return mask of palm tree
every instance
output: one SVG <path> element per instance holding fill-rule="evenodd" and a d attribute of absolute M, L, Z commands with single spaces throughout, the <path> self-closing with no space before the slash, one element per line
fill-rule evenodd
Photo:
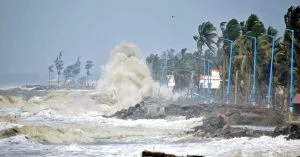
<path fill-rule="evenodd" d="M 202 55 L 203 46 L 207 45 L 206 46 L 211 50 L 214 51 L 215 49 L 214 45 L 215 46 L 216 45 L 215 38 L 217 38 L 216 28 L 213 25 L 213 24 L 208 21 L 209 22 L 204 22 L 200 25 L 198 27 L 198 35 L 193 36 L 194 40 L 196 41 L 197 47 L 197 48 Z"/>
<path fill-rule="evenodd" d="M 203 51 L 203 46 L 207 46 L 212 52 L 214 52 L 216 43 L 215 39 L 217 38 L 216 28 L 214 27 L 212 23 L 208 21 L 209 22 L 204 22 L 200 25 L 198 27 L 198 35 L 193 36 L 194 39 L 196 43 L 197 47 L 198 50 L 196 54 L 198 65 L 198 73 L 197 80 L 200 74 L 201 65 L 200 63 L 200 59 L 202 55 Z M 197 83 L 198 85 L 198 91 L 199 89 L 199 83 Z M 199 81 L 195 81 L 197 82 Z"/>
<path fill-rule="evenodd" d="M 257 87 L 258 91 L 257 98 L 258 103 L 262 103 L 266 95 L 266 94 L 263 93 L 267 93 L 267 89 L 269 80 L 270 69 L 271 47 L 271 42 L 268 36 L 264 35 L 258 37 L 258 42 L 257 47 L 258 45 L 257 58 L 257 82 L 258 86 Z"/>
<path fill-rule="evenodd" d="M 59 84 L 60 83 L 60 79 L 61 71 L 63 70 L 64 66 L 64 64 L 62 58 L 62 51 L 60 51 L 59 55 L 54 62 L 57 70 L 57 83 Z"/>
<path fill-rule="evenodd" d="M 234 49 L 233 66 L 235 70 L 239 70 L 240 74 L 239 75 L 241 93 L 244 94 L 246 103 L 249 94 L 250 86 L 250 77 L 253 72 L 250 67 L 253 67 L 253 53 L 252 48 L 254 43 L 250 40 L 246 40 L 241 36 L 241 32 L 246 35 L 255 36 L 257 39 L 257 60 L 256 71 L 257 75 L 256 79 L 258 84 L 257 85 L 258 93 L 256 97 L 259 103 L 263 101 L 265 95 L 262 93 L 266 93 L 267 85 L 268 81 L 270 60 L 271 45 L 271 41 L 265 34 L 266 30 L 264 26 L 263 22 L 259 21 L 259 18 L 253 14 L 249 16 L 246 22 L 242 22 L 239 24 L 235 19 L 231 20 L 231 25 L 227 32 L 226 29 L 224 35 L 228 32 L 227 38 L 234 40 Z M 267 31 L 272 35 L 276 35 L 278 31 L 270 26 Z M 244 90 L 247 89 L 247 91 Z"/>
<path fill-rule="evenodd" d="M 253 58 L 251 54 L 251 42 L 250 42 L 247 40 L 246 40 L 241 36 L 234 41 L 233 46 L 234 50 L 233 61 L 233 71 L 239 71 L 239 78 L 238 89 L 241 91 L 238 93 L 242 94 L 239 96 L 242 97 L 244 101 L 244 103 L 247 103 L 248 102 L 248 98 L 250 91 L 250 76 L 252 69 L 252 62 Z"/>
<path fill-rule="evenodd" d="M 182 49 L 179 54 L 181 55 L 175 55 L 174 58 L 174 69 L 172 69 L 175 80 L 175 84 L 174 91 L 182 91 L 189 90 L 191 83 L 191 79 L 193 76 L 193 72 L 197 67 L 197 61 L 192 53 L 188 53 L 187 54 L 186 49 Z"/>
<path fill-rule="evenodd" d="M 295 7 L 293 6 L 289 8 L 285 16 L 284 15 L 286 27 L 287 28 L 294 30 L 294 50 L 295 48 L 294 57 L 294 72 L 293 70 L 294 76 L 294 86 L 295 92 L 293 93 L 297 92 L 300 93 L 300 85 L 299 87 L 300 81 L 300 70 L 299 72 L 300 66 L 300 60 L 298 59 L 300 56 L 300 19 L 300 6 Z M 287 31 L 284 35 L 284 42 L 291 46 L 291 33 L 287 33 Z"/>
<path fill-rule="evenodd" d="M 51 82 L 51 73 L 55 72 L 54 71 L 53 68 L 53 64 L 48 67 L 49 76 L 48 80 L 49 82 L 49 86 L 51 84 L 50 80 Z"/>
<path fill-rule="evenodd" d="M 273 91 L 276 92 L 277 89 L 283 89 L 285 94 L 281 100 L 283 102 L 278 103 L 278 102 L 272 104 L 277 104 L 276 108 L 283 109 L 288 109 L 286 108 L 285 107 L 285 100 L 287 100 L 287 96 L 288 90 L 286 87 L 288 86 L 289 68 L 289 55 L 288 57 L 289 51 L 288 44 L 281 42 L 277 44 L 275 49 L 274 64 L 274 68 Z M 276 97 L 281 97 L 276 93 L 275 92 Z"/>
<path fill-rule="evenodd" d="M 89 76 L 92 75 L 90 73 L 90 69 L 94 66 L 93 61 L 89 60 L 85 62 L 87 63 L 85 65 L 86 73 L 86 84 L 88 85 Z"/>
<path fill-rule="evenodd" d="M 270 26 L 269 26 L 267 30 L 267 34 L 273 36 L 277 36 L 278 34 L 278 30 Z"/>
<path fill-rule="evenodd" d="M 234 41 L 235 40 L 240 36 L 241 32 L 241 28 L 239 22 L 235 19 L 231 19 L 227 24 L 225 29 L 223 33 L 223 37 Z"/>
<path fill-rule="evenodd" d="M 235 19 L 231 19 L 226 25 L 226 26 L 223 32 L 223 37 L 232 41 L 235 41 L 241 34 L 241 30 L 240 23 Z M 224 44 L 224 40 L 222 40 L 223 42 L 223 47 L 224 57 L 223 65 L 224 67 L 222 73 L 222 85 L 224 89 L 225 78 L 226 79 L 228 75 L 228 70 L 229 52 L 229 46 L 228 44 Z M 227 81 L 229 81 L 233 84 L 234 81 L 230 80 Z M 233 71 L 233 75 L 235 74 L 234 69 Z M 233 79 L 235 77 L 232 77 L 232 78 Z"/>

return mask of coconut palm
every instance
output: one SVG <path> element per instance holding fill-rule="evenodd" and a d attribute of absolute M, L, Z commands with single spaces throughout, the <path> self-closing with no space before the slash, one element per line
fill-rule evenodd
<path fill-rule="evenodd" d="M 194 40 L 195 40 L 197 45 L 197 49 L 198 49 L 200 53 L 202 53 L 203 47 L 203 46 L 207 46 L 210 50 L 214 51 L 215 49 L 215 47 L 214 47 L 216 44 L 215 40 L 217 37 L 216 29 L 213 25 L 213 24 L 208 21 L 209 22 L 204 22 L 200 25 L 198 27 L 198 35 L 193 36 Z"/>
<path fill-rule="evenodd" d="M 51 74 L 54 72 L 53 67 L 54 67 L 53 64 L 48 67 L 49 79 L 48 77 L 49 85 L 50 85 L 51 78 Z"/>
<path fill-rule="evenodd" d="M 54 62 L 55 64 L 55 66 L 57 70 L 57 83 L 59 84 L 60 83 L 60 79 L 61 71 L 62 71 L 64 67 L 64 63 L 62 59 L 62 51 L 60 51 L 59 55 Z"/>
<path fill-rule="evenodd" d="M 300 64 L 300 60 L 298 59 L 300 56 L 300 6 L 296 7 L 293 6 L 289 8 L 285 16 L 284 15 L 286 27 L 287 28 L 294 30 L 294 50 L 295 48 L 294 57 L 294 87 L 295 91 L 299 93 L 300 91 L 300 85 L 299 87 L 300 79 L 300 70 L 299 72 Z M 291 37 L 291 33 L 287 32 L 284 35 L 284 40 L 283 42 L 288 44 L 288 49 L 290 52 Z"/>
<path fill-rule="evenodd" d="M 222 32 L 222 38 L 225 38 L 233 41 L 237 39 L 237 37 L 239 37 L 241 33 L 241 30 L 240 25 L 236 19 L 233 19 L 226 23 L 224 22 L 223 21 L 220 25 Z M 223 47 L 221 48 L 222 54 L 222 59 L 221 61 L 223 65 L 223 68 L 218 70 L 222 71 L 220 76 L 222 79 L 222 99 L 223 97 L 223 91 L 225 84 L 225 79 L 227 78 L 228 74 L 228 70 L 229 52 L 229 46 L 225 40 L 225 43 L 223 39 L 221 39 L 217 42 L 218 47 Z M 222 44 L 218 43 L 221 42 Z M 223 46 L 220 46 L 221 45 Z M 220 52 L 220 49 L 219 50 Z"/>
<path fill-rule="evenodd" d="M 268 36 L 264 35 L 263 35 L 258 38 L 257 48 L 258 46 L 257 55 L 257 85 L 258 83 L 257 90 L 258 88 L 257 95 L 257 101 L 258 103 L 262 103 L 266 94 L 263 93 L 267 93 L 269 78 L 270 70 L 271 46 L 271 41 L 270 41 Z"/>
<path fill-rule="evenodd" d="M 85 65 L 86 73 L 86 84 L 88 85 L 89 76 L 91 75 L 90 70 L 93 66 L 94 66 L 93 61 L 89 60 L 85 62 L 87 63 Z"/>
<path fill-rule="evenodd" d="M 197 47 L 198 50 L 196 54 L 198 65 L 198 70 L 197 81 L 194 82 L 199 82 L 198 81 L 198 76 L 200 75 L 201 65 L 201 58 L 203 51 L 203 47 L 206 46 L 213 52 L 214 52 L 216 43 L 215 39 L 217 38 L 216 28 L 214 27 L 212 23 L 208 21 L 209 22 L 204 22 L 200 25 L 198 27 L 198 35 L 193 36 L 194 39 L 196 43 Z M 198 91 L 199 89 L 199 84 L 197 83 L 198 85 Z"/>
<path fill-rule="evenodd" d="M 247 40 L 246 40 L 241 36 L 240 35 L 233 43 L 233 48 L 234 52 L 232 63 L 233 71 L 239 71 L 239 79 L 238 87 L 241 99 L 244 100 L 244 104 L 245 103 L 249 102 L 248 97 L 250 93 L 250 78 L 252 71 L 253 59 L 251 45 L 251 41 Z"/>
<path fill-rule="evenodd" d="M 174 90 L 177 91 L 183 91 L 189 88 L 191 84 L 191 80 L 193 73 L 195 70 L 197 66 L 197 61 L 195 57 L 194 57 L 192 53 L 188 53 L 187 54 L 186 49 L 182 49 L 178 54 L 174 56 L 174 66 L 173 73 L 175 80 L 175 85 Z"/>
<path fill-rule="evenodd" d="M 223 37 L 234 41 L 235 40 L 240 36 L 241 32 L 241 28 L 239 22 L 235 19 L 233 19 L 229 21 L 226 26 L 226 29 L 224 30 Z"/>

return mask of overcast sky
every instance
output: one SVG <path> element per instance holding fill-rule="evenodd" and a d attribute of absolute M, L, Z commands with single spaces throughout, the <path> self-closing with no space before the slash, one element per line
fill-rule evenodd
<path fill-rule="evenodd" d="M 239 21 L 246 20 L 251 13 L 255 13 L 263 21 L 266 26 L 272 26 L 283 32 L 285 27 L 283 17 L 287 10 L 290 6 L 299 4 L 299 0 L 0 0 L 0 74 L 25 73 L 31 72 L 47 75 L 47 68 L 53 61 L 62 49 L 66 65 L 75 62 L 77 56 L 82 56 L 82 62 L 89 59 L 94 61 L 96 65 L 93 69 L 94 73 L 99 73 L 100 69 L 100 65 L 105 64 L 111 49 L 118 43 L 124 40 L 136 43 L 145 54 L 153 52 L 160 52 L 166 49 L 171 48 L 177 49 L 186 48 L 191 51 L 195 51 L 195 45 L 192 36 L 197 33 L 197 26 L 201 23 L 209 20 L 219 29 L 219 22 L 226 21 L 236 17 Z"/>

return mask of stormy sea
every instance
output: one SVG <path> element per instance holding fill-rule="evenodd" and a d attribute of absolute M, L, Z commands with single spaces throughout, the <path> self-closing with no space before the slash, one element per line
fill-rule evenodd
<path fill-rule="evenodd" d="M 137 46 L 131 43 L 121 43 L 111 51 L 109 59 L 103 69 L 95 89 L 57 89 L 53 90 L 45 89 L 36 90 L 31 88 L 19 87 L 2 89 L 0 95 L 0 156 L 7 157 L 31 157 L 35 156 L 52 157 L 67 157 L 72 156 L 81 157 L 140 157 L 143 150 L 165 152 L 182 156 L 189 155 L 202 155 L 206 157 L 217 157 L 221 156 L 236 157 L 293 157 L 300 156 L 300 140 L 286 140 L 284 136 L 270 137 L 272 136 L 248 137 L 220 138 L 221 137 L 208 138 L 186 133 L 197 126 L 201 126 L 205 117 L 201 116 L 195 117 L 173 116 L 158 118 L 142 118 L 136 117 L 123 119 L 113 116 L 116 112 L 132 107 L 145 100 L 177 99 L 171 90 L 161 86 L 159 99 L 158 94 L 159 84 L 153 80 L 142 53 Z"/>

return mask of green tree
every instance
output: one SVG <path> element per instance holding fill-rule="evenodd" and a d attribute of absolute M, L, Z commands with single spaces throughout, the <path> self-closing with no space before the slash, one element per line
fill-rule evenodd
<path fill-rule="evenodd" d="M 221 59 L 214 59 L 214 62 L 217 66 L 220 72 L 220 76 L 222 80 L 221 91 L 222 99 L 223 99 L 225 83 L 225 81 L 228 76 L 228 70 L 229 52 L 230 48 L 229 47 L 229 43 L 228 45 L 226 40 L 225 42 L 222 38 L 225 38 L 234 41 L 241 35 L 241 27 L 239 23 L 236 19 L 232 19 L 228 22 L 222 22 L 220 25 L 222 32 L 222 37 L 220 38 L 219 39 L 217 43 L 218 47 L 218 53 L 221 54 Z"/>
<path fill-rule="evenodd" d="M 278 34 L 278 30 L 270 26 L 269 26 L 267 30 L 267 34 L 273 36 L 277 36 Z"/>
<path fill-rule="evenodd" d="M 256 15 L 253 14 L 249 16 L 246 22 L 242 22 L 239 24 L 241 32 L 246 35 L 253 36 L 257 38 L 257 63 L 256 68 L 257 80 L 257 102 L 259 103 L 263 102 L 265 96 L 266 96 L 269 74 L 270 67 L 271 47 L 271 39 L 266 35 L 266 30 L 263 23 L 259 19 Z M 234 40 L 234 47 L 233 68 L 239 71 L 240 84 L 240 90 L 243 90 L 239 92 L 244 94 L 245 101 L 247 102 L 248 96 L 249 91 L 242 91 L 245 89 L 249 89 L 252 81 L 250 82 L 253 72 L 252 70 L 254 58 L 253 49 L 254 44 L 251 40 L 247 39 L 239 35 L 239 37 Z M 277 36 L 278 31 L 272 27 L 268 27 L 267 32 L 270 35 Z M 235 22 L 235 26 L 238 21 Z M 231 33 L 233 32 L 229 31 Z"/>
<path fill-rule="evenodd" d="M 197 81 L 198 83 L 198 78 L 200 74 L 201 66 L 201 58 L 203 51 L 203 46 L 207 46 L 213 53 L 215 49 L 216 41 L 215 41 L 217 37 L 216 29 L 211 22 L 207 21 L 209 22 L 204 22 L 200 25 L 198 27 L 198 35 L 193 36 L 194 40 L 196 43 L 198 51 L 197 50 L 196 56 L 198 64 L 198 70 Z M 197 83 L 198 85 L 198 91 L 199 89 L 199 84 Z"/>
<path fill-rule="evenodd" d="M 240 36 L 241 32 L 241 28 L 239 22 L 235 19 L 233 19 L 229 21 L 226 26 L 226 29 L 224 30 L 223 37 L 234 41 L 235 40 Z"/>
<path fill-rule="evenodd" d="M 293 67 L 294 81 L 294 93 L 300 93 L 300 85 L 299 87 L 300 81 L 300 59 L 299 61 L 300 55 L 300 11 L 300 6 L 294 7 L 295 6 L 291 6 L 288 10 L 284 17 L 285 20 L 286 28 L 294 30 L 294 63 Z M 283 42 L 287 44 L 288 46 L 288 54 L 285 55 L 288 55 L 290 58 L 290 50 L 292 37 L 290 32 L 285 32 L 283 39 Z"/>
<path fill-rule="evenodd" d="M 146 57 L 146 61 L 148 65 L 152 75 L 152 78 L 157 81 L 158 81 L 160 77 L 160 73 L 161 69 L 162 61 L 158 54 L 150 54 L 150 56 Z"/>
<path fill-rule="evenodd" d="M 54 71 L 53 68 L 53 64 L 51 64 L 48 68 L 48 73 L 49 75 L 48 76 L 49 78 L 48 79 L 50 85 L 51 77 L 51 73 L 55 72 Z"/>
<path fill-rule="evenodd" d="M 63 72 L 64 78 L 65 76 L 65 81 L 69 80 L 67 79 L 72 79 L 76 78 L 79 73 L 80 75 L 80 68 L 81 70 L 80 64 L 81 66 L 80 57 L 78 57 L 75 63 L 75 64 L 70 65 L 65 68 Z"/>
<path fill-rule="evenodd" d="M 196 35 L 193 37 L 197 45 L 197 49 L 198 49 L 200 54 L 201 54 L 203 50 L 203 46 L 207 46 L 210 50 L 214 51 L 215 49 L 216 42 L 215 39 L 217 38 L 216 29 L 213 25 L 213 24 L 208 21 L 209 22 L 204 22 L 200 25 L 198 27 L 198 35 Z"/>
<path fill-rule="evenodd" d="M 246 25 L 244 27 L 244 31 L 243 29 L 244 34 L 252 36 L 258 37 L 262 34 L 265 34 L 266 33 L 266 29 L 265 29 L 264 25 L 255 14 L 251 14 L 248 19 L 247 18 Z"/>
<path fill-rule="evenodd" d="M 176 53 L 176 51 L 172 49 L 167 50 L 162 53 L 161 55 L 155 54 L 151 54 L 145 58 L 147 62 L 152 68 L 152 75 L 155 80 L 158 81 L 160 80 L 162 69 L 165 63 L 165 56 L 168 52 L 168 63 L 167 68 L 164 75 L 163 74 L 164 79 L 168 73 L 168 75 L 172 74 L 174 75 L 175 83 L 175 87 L 172 89 L 175 91 L 183 91 L 189 88 L 190 86 L 192 76 L 194 70 L 197 69 L 197 61 L 195 57 L 192 53 L 188 53 L 186 48 L 184 48 L 180 50 L 180 51 Z"/>
<path fill-rule="evenodd" d="M 87 60 L 89 61 L 86 61 L 85 67 L 86 71 L 86 82 L 88 82 L 89 78 L 89 77 L 91 74 L 90 75 L 90 70 L 94 65 L 92 61 L 91 60 Z"/>
<path fill-rule="evenodd" d="M 63 70 L 64 66 L 64 64 L 62 58 L 62 51 L 60 51 L 59 55 L 54 62 L 57 70 L 57 79 L 58 85 L 60 83 L 60 79 L 61 71 Z"/>
<path fill-rule="evenodd" d="M 81 70 L 81 65 L 80 58 L 82 57 L 78 57 L 74 65 L 74 70 L 71 72 L 73 72 L 73 76 L 76 77 L 80 74 Z"/>
<path fill-rule="evenodd" d="M 250 77 L 252 72 L 253 62 L 253 58 L 251 46 L 251 41 L 247 40 L 246 40 L 241 36 L 240 35 L 233 43 L 233 52 L 234 50 L 232 64 L 233 70 L 233 74 L 237 71 L 239 72 L 238 77 L 239 77 L 239 81 L 237 85 L 239 90 L 241 100 L 244 100 L 244 103 L 246 103 L 250 100 L 248 100 L 251 88 L 250 85 Z"/>
<path fill-rule="evenodd" d="M 65 82 L 66 81 L 69 79 L 74 77 L 73 72 L 75 68 L 74 65 L 70 65 L 68 66 L 64 69 L 63 74 L 65 78 Z"/>
<path fill-rule="evenodd" d="M 197 68 L 197 61 L 193 54 L 191 53 L 186 53 L 187 49 L 181 49 L 181 50 L 174 58 L 175 63 L 174 66 L 173 73 L 175 80 L 175 84 L 174 91 L 183 91 L 189 89 L 193 82 L 193 74 L 194 72 Z"/>

